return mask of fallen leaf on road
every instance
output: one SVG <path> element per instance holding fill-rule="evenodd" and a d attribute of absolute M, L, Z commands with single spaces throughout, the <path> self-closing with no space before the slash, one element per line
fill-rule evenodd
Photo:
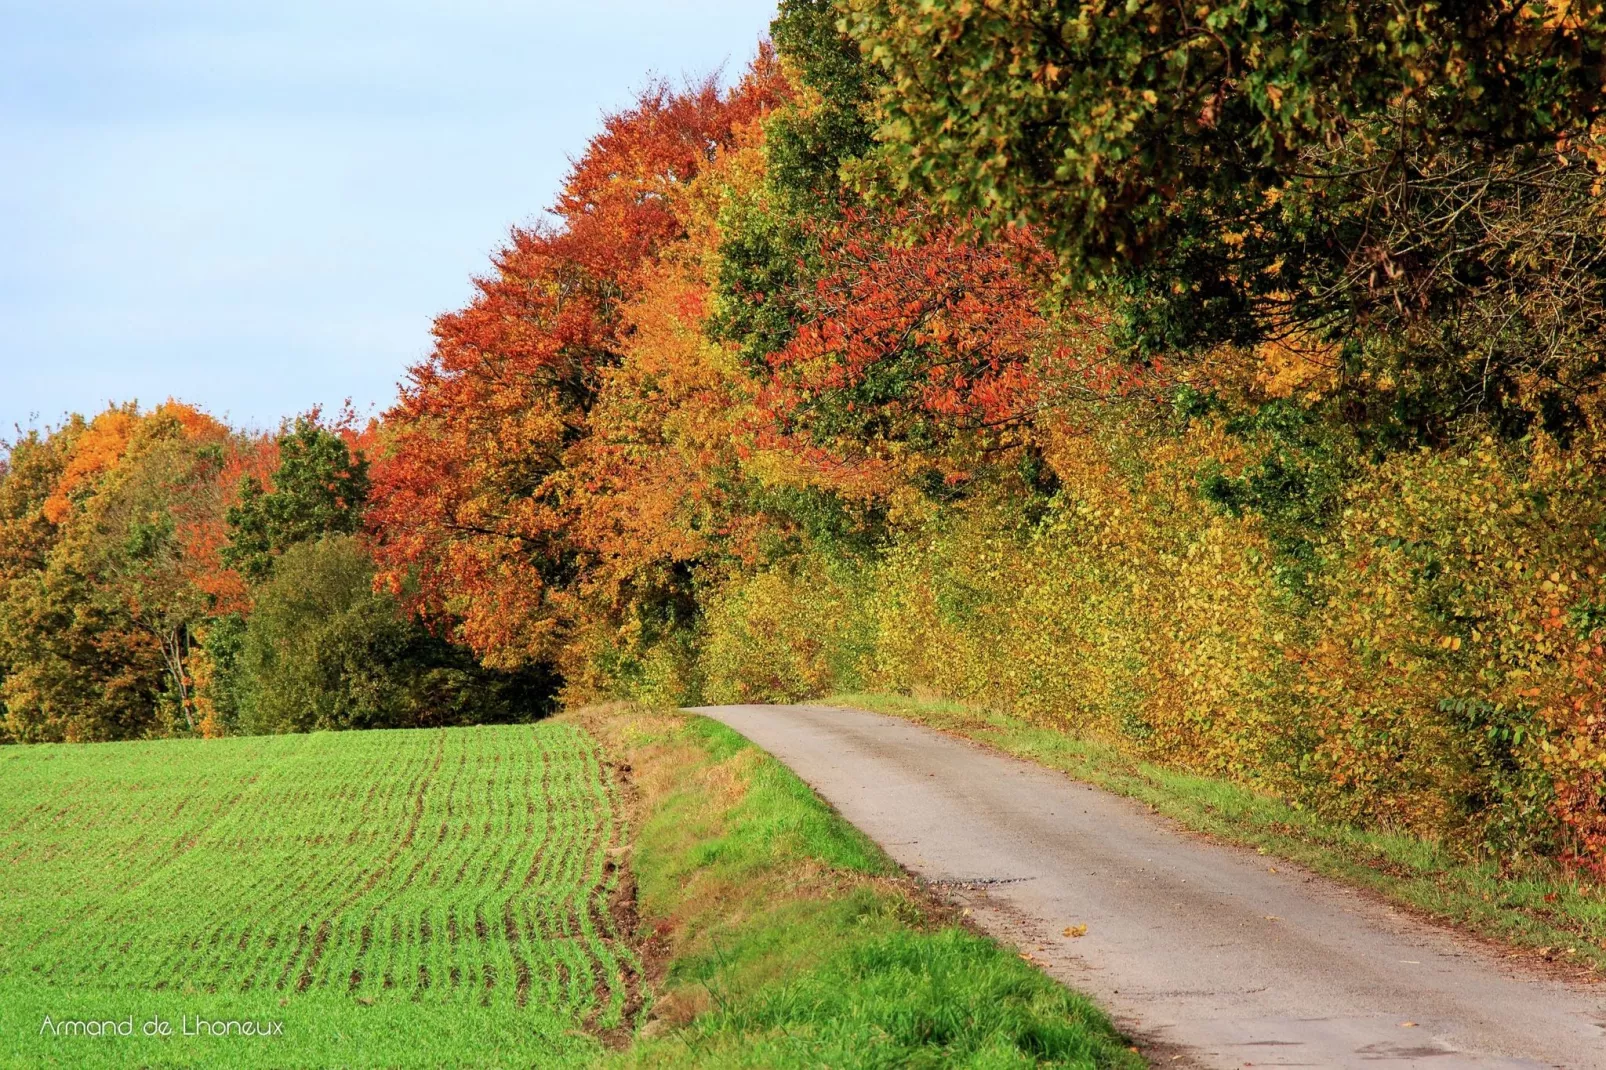
<path fill-rule="evenodd" d="M 1064 936 L 1072 938 L 1077 938 L 1086 935 L 1088 926 L 1084 924 L 1083 925 L 1071 926 L 1066 927 L 1063 931 Z"/>
<path fill-rule="evenodd" d="M 1282 920 L 1279 916 L 1271 915 L 1266 915 L 1264 920 L 1273 921 L 1277 921 Z"/>
<path fill-rule="evenodd" d="M 1413 1021 L 1409 1021 L 1400 1023 L 1400 1028 L 1413 1028 L 1417 1027 L 1417 1023 Z"/>

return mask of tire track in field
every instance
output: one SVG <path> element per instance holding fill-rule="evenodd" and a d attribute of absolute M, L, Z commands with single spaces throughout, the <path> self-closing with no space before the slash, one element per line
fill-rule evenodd
<path fill-rule="evenodd" d="M 409 793 L 414 801 L 413 812 L 404 834 L 381 862 L 367 873 L 367 878 L 356 890 L 348 894 L 320 923 L 312 939 L 312 948 L 296 985 L 296 991 L 305 991 L 310 985 L 331 930 L 332 922 L 370 891 L 394 865 L 403 852 L 412 845 L 424 812 L 425 800 L 430 783 L 443 761 L 446 741 L 445 735 L 440 735 L 437 739 L 432 762 Z M 297 953 L 287 964 L 285 974 L 280 978 L 279 987 L 283 988 L 286 980 L 299 957 L 300 946 Z M 308 927 L 304 925 L 301 930 L 304 934 Z"/>
<path fill-rule="evenodd" d="M 390 905 L 405 897 L 418 875 L 434 858 L 445 837 L 447 825 L 444 820 L 440 827 L 440 833 L 431 840 L 398 886 L 388 889 L 384 897 L 373 904 L 359 931 L 359 946 L 348 975 L 348 991 L 354 993 L 360 989 L 364 980 L 363 964 L 372 945 L 372 928 Z M 446 786 L 445 797 L 448 810 L 469 759 L 470 749 L 465 745 L 460 751 L 458 761 Z M 427 952 L 427 940 L 420 940 L 420 955 Z M 420 962 L 421 976 L 427 977 L 427 968 Z"/>
<path fill-rule="evenodd" d="M 505 888 L 521 858 L 526 854 L 535 835 L 536 810 L 533 780 L 533 767 L 538 763 L 544 772 L 548 765 L 544 750 L 538 746 L 535 735 L 532 731 L 525 739 L 525 758 L 522 796 L 524 801 L 524 835 L 509 858 L 497 887 L 498 892 Z M 527 1004 L 532 983 L 532 969 L 521 948 L 521 920 L 517 915 L 523 911 L 523 897 L 515 892 L 503 902 L 502 921 L 509 952 L 514 962 L 515 980 L 514 1002 L 521 1009 Z M 535 848 L 535 854 L 539 853 L 549 834 L 550 822 L 542 820 L 542 839 Z"/>
<path fill-rule="evenodd" d="M 532 890 L 545 885 L 539 879 L 546 865 L 555 827 L 552 784 L 552 770 L 558 756 L 541 741 L 539 748 L 540 779 L 538 792 L 526 799 L 527 813 L 534 819 L 538 799 L 540 804 L 541 837 L 533 851 L 519 891 L 523 930 L 528 943 L 544 942 L 541 926 L 540 906 L 534 899 Z M 556 954 L 549 954 L 549 960 L 555 968 L 547 986 L 549 1002 L 558 1003 L 569 982 L 567 967 Z"/>

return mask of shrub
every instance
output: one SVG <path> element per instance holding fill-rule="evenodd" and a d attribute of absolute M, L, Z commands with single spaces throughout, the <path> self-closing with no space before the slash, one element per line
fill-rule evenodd
<path fill-rule="evenodd" d="M 1064 489 L 1030 521 L 1008 493 L 978 493 L 901 530 L 878 560 L 845 559 L 818 547 L 783 566 L 729 581 L 710 605 L 703 654 L 711 699 L 786 700 L 865 687 L 938 695 L 985 704 L 1170 764 L 1254 785 L 1358 825 L 1409 829 L 1516 863 L 1535 856 L 1562 856 L 1606 875 L 1606 738 L 1601 639 L 1606 636 L 1606 497 L 1588 457 L 1536 437 L 1516 446 L 1484 438 L 1463 446 L 1357 459 L 1321 523 L 1306 523 L 1298 586 L 1286 583 L 1288 545 L 1271 519 L 1212 500 L 1208 479 L 1243 481 L 1263 470 L 1263 450 L 1211 420 L 1195 420 L 1182 432 L 1161 434 L 1108 421 L 1047 451 Z"/>
<path fill-rule="evenodd" d="M 374 565 L 365 547 L 354 536 L 332 535 L 292 545 L 276 560 L 271 578 L 259 589 L 255 608 L 247 623 L 238 657 L 238 723 L 248 732 L 277 732 L 325 729 L 406 727 L 535 719 L 549 711 L 555 682 L 540 670 L 504 675 L 479 668 L 465 651 L 449 646 L 403 614 L 397 598 L 374 587 Z"/>

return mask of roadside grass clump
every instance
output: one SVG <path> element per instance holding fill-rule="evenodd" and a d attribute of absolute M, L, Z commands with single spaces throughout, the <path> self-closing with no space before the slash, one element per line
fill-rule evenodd
<path fill-rule="evenodd" d="M 1137 1067 L 1143 1065 L 1099 1010 L 994 942 L 963 927 L 952 912 L 923 895 L 876 846 L 837 816 L 791 773 L 723 725 L 687 714 L 617 710 L 580 714 L 618 760 L 632 769 L 642 815 L 633 859 L 644 926 L 659 950 L 657 1000 L 635 1046 L 611 1058 L 631 1066 L 870 1067 Z"/>
<path fill-rule="evenodd" d="M 1517 872 L 1493 858 L 1471 859 L 1451 845 L 1407 832 L 1364 828 L 1328 818 L 1269 792 L 1136 759 L 1118 748 L 987 707 L 944 699 L 868 693 L 830 695 L 823 702 L 900 716 L 973 739 L 1139 801 L 1189 829 L 1300 863 L 1326 875 L 1369 889 L 1435 917 L 1511 943 L 1548 960 L 1606 974 L 1606 900 L 1593 883 L 1542 864 Z"/>
<path fill-rule="evenodd" d="M 0 757 L 0 1018 L 0 1064 L 16 1066 L 555 1066 L 587 1064 L 604 1050 L 596 1034 L 629 1029 L 641 999 L 639 963 L 609 911 L 621 876 L 612 856 L 625 833 L 624 816 L 594 740 L 571 724 L 534 725 L 5 748 Z M 130 1037 L 58 1034 L 58 1023 L 83 1019 L 132 1023 Z M 209 1036 L 195 1025 L 205 1021 L 280 1023 L 280 1034 Z M 152 1020 L 169 1022 L 169 1035 L 144 1035 Z"/>

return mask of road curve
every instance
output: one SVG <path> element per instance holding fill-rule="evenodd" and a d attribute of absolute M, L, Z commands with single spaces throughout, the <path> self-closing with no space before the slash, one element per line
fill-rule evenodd
<path fill-rule="evenodd" d="M 1576 986 L 1526 973 L 1474 941 L 1412 919 L 1360 893 L 1287 864 L 1189 836 L 1135 804 L 1043 768 L 896 718 L 835 707 L 750 705 L 699 708 L 776 756 L 912 873 L 953 890 L 984 928 L 1020 946 L 1053 975 L 1097 999 L 1160 1066 L 1433 1068 L 1556 1067 L 1606 1070 L 1606 986 Z M 1067 939 L 1062 931 L 1082 924 L 1087 934 Z"/>

